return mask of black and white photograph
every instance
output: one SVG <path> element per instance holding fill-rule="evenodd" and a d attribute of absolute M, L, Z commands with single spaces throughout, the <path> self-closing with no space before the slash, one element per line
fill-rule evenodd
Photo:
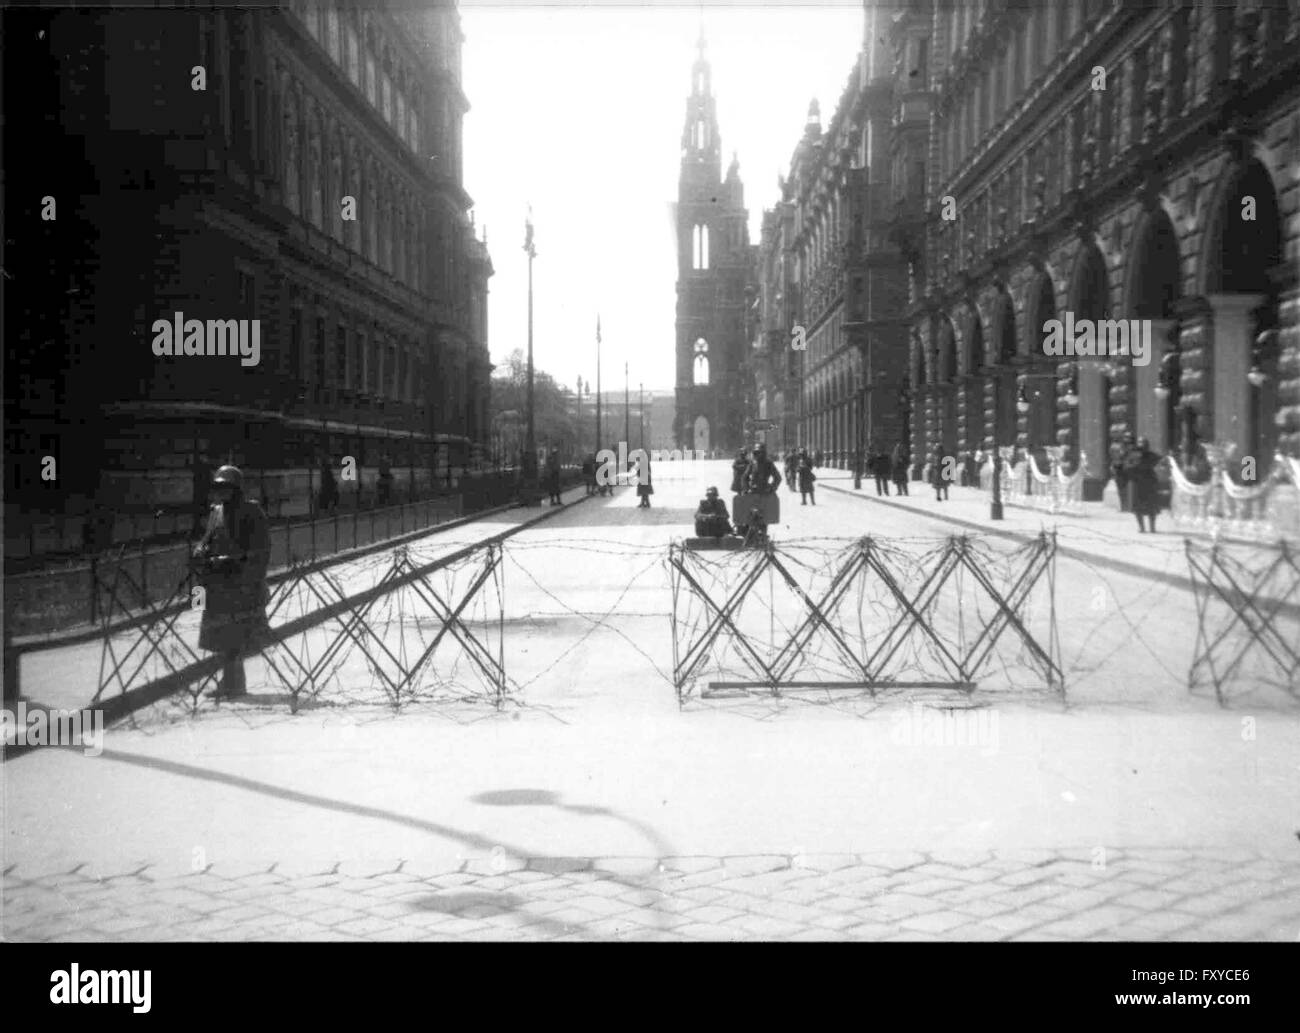
<path fill-rule="evenodd" d="M 1246 945 L 1300 944 L 1300 4 L 1291 0 L 594 0 L 267 0 L 247 3 L 30 4 L 0 11 L 3 46 L 3 862 L 0 940 L 29 944 L 685 943 L 966 944 L 973 961 L 1007 943 L 1145 945 L 1094 988 L 1111 1008 L 1251 1009 Z M 150 985 L 67 953 L 37 997 L 149 1010 Z M 1213 969 L 1179 967 L 1166 947 L 1218 943 Z"/>

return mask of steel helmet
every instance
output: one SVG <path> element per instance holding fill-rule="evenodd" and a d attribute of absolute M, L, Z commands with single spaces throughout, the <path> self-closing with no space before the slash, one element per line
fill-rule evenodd
<path fill-rule="evenodd" d="M 212 481 L 213 485 L 227 485 L 238 490 L 242 490 L 243 475 L 239 468 L 228 464 L 220 467 L 214 474 Z"/>

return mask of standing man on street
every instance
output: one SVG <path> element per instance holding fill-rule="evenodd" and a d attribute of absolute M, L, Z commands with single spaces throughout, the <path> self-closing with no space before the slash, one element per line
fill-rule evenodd
<path fill-rule="evenodd" d="M 200 648 L 223 655 L 223 669 L 217 697 L 232 698 L 246 694 L 243 654 L 261 647 L 269 631 L 265 608 L 270 599 L 266 579 L 270 550 L 267 520 L 258 502 L 244 497 L 242 472 L 233 465 L 220 466 L 213 477 L 210 493 L 212 501 L 206 529 L 194 551 L 195 567 L 205 592 L 199 642 Z"/>

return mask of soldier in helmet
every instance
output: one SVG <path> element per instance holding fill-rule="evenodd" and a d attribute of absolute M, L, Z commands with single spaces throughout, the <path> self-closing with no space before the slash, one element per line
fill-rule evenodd
<path fill-rule="evenodd" d="M 719 496 L 718 489 L 712 486 L 707 489 L 705 498 L 701 500 L 694 517 L 696 536 L 702 538 L 720 538 L 732 533 L 729 514 L 726 504 Z"/>
<path fill-rule="evenodd" d="M 257 502 L 244 496 L 242 472 L 235 466 L 223 465 L 213 476 L 210 492 L 212 502 L 205 532 L 194 549 L 195 567 L 205 592 L 199 642 L 200 648 L 222 654 L 224 661 L 218 696 L 231 697 L 243 695 L 246 689 L 242 657 L 247 650 L 261 648 L 269 631 L 265 608 L 269 600 L 266 578 L 270 550 L 267 519 Z"/>

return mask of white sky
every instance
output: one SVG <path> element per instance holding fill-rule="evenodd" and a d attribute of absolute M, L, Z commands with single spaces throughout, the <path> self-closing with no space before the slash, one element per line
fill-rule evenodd
<path fill-rule="evenodd" d="M 828 124 L 861 47 L 863 0 L 809 0 L 803 3 L 634 3 L 603 0 L 594 4 L 461 0 L 464 88 L 471 105 L 464 128 L 464 180 L 480 229 L 486 224 L 496 275 L 490 280 L 489 341 L 493 362 L 527 344 L 527 259 L 522 249 L 527 205 L 532 204 L 537 254 L 534 264 L 534 361 L 570 388 L 578 377 L 595 380 L 595 314 L 602 315 L 602 387 L 622 392 L 624 360 L 630 363 L 631 389 L 672 389 L 674 382 L 676 251 L 670 206 L 676 198 L 682 128 L 702 17 L 721 136 L 723 174 L 736 150 L 755 244 L 763 210 L 778 198 L 777 176 L 786 172 L 813 96 L 821 102 L 823 124 Z"/>

